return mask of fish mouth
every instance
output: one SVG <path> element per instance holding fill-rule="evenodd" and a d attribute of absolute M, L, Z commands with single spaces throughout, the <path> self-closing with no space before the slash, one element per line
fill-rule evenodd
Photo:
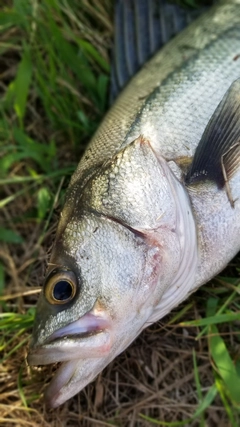
<path fill-rule="evenodd" d="M 110 320 L 105 317 L 87 313 L 82 317 L 75 321 L 57 330 L 46 339 L 43 344 L 34 347 L 30 350 L 27 361 L 29 365 L 44 365 L 59 362 L 66 362 L 76 359 L 101 357 L 109 353 L 111 346 L 111 331 L 112 329 Z"/>

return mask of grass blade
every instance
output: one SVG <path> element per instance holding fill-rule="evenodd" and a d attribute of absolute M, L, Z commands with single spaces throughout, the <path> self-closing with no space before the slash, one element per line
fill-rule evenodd
<path fill-rule="evenodd" d="M 20 125 L 23 128 L 23 120 L 25 116 L 26 106 L 30 85 L 32 77 L 32 72 L 33 68 L 29 48 L 25 47 L 22 55 L 22 59 L 19 65 L 17 75 L 15 80 L 11 86 L 11 91 L 14 91 L 14 108 L 19 119 Z"/>
<path fill-rule="evenodd" d="M 209 334 L 211 334 L 209 337 L 209 347 L 211 352 L 211 356 L 213 359 L 218 373 L 223 380 L 228 390 L 232 400 L 239 404 L 240 404 L 240 378 L 227 349 L 225 343 L 218 333 L 218 329 L 215 325 L 211 325 L 209 329 Z"/>

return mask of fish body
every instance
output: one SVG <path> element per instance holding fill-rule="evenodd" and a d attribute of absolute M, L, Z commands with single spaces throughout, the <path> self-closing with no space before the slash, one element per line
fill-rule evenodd
<path fill-rule="evenodd" d="M 71 180 L 60 220 L 43 290 L 39 300 L 29 359 L 30 365 L 63 362 L 45 394 L 51 406 L 57 406 L 81 390 L 112 360 L 129 345 L 145 327 L 161 318 L 203 284 L 221 271 L 240 249 L 240 80 L 240 0 L 222 2 L 202 16 L 156 54 L 130 82 L 117 99 L 90 143 Z"/>

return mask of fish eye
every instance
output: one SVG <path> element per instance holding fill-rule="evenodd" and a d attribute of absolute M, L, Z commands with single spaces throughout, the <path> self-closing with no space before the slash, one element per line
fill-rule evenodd
<path fill-rule="evenodd" d="M 65 304 L 71 301 L 75 297 L 77 289 L 77 280 L 75 275 L 72 271 L 66 270 L 59 270 L 51 273 L 49 277 L 48 276 L 45 283 L 44 292 L 45 296 L 47 300 L 50 304 Z"/>

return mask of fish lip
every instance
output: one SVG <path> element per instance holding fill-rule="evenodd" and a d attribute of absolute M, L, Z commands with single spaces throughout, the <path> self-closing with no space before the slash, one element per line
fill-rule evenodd
<path fill-rule="evenodd" d="M 47 348 L 48 344 L 55 343 L 60 343 L 60 342 L 68 340 L 69 341 L 75 341 L 79 339 L 91 337 L 92 336 L 100 333 L 103 332 L 103 329 L 98 329 L 100 330 L 94 330 L 92 331 L 79 333 L 71 334 L 65 336 L 53 337 L 55 338 L 50 337 L 44 342 L 43 346 Z"/>
<path fill-rule="evenodd" d="M 52 334 L 41 344 L 32 347 L 30 350 L 27 358 L 28 364 L 32 366 L 49 364 L 57 362 L 65 362 L 79 358 L 87 357 L 91 358 L 99 357 L 99 354 L 104 355 L 108 353 L 111 346 L 112 339 L 111 336 L 112 329 L 110 320 L 102 315 L 95 315 L 91 313 L 87 313 L 75 321 L 57 330 Z"/>
<path fill-rule="evenodd" d="M 97 331 L 96 333 L 92 333 L 84 338 L 80 335 L 79 336 L 62 338 L 58 339 L 53 342 L 46 344 L 40 346 L 31 350 L 28 355 L 27 360 L 30 366 L 46 365 L 54 363 L 63 363 L 87 357 L 90 358 L 94 358 L 108 354 L 111 344 L 111 335 L 109 331 Z"/>
<path fill-rule="evenodd" d="M 60 341 L 62 339 L 74 339 L 74 337 L 79 338 L 83 338 L 91 336 L 101 332 L 102 331 L 110 328 L 110 324 L 109 320 L 102 316 L 98 316 L 94 314 L 90 313 L 86 313 L 86 314 L 75 321 L 57 330 L 47 338 L 43 344 L 44 345 L 54 342 Z"/>

